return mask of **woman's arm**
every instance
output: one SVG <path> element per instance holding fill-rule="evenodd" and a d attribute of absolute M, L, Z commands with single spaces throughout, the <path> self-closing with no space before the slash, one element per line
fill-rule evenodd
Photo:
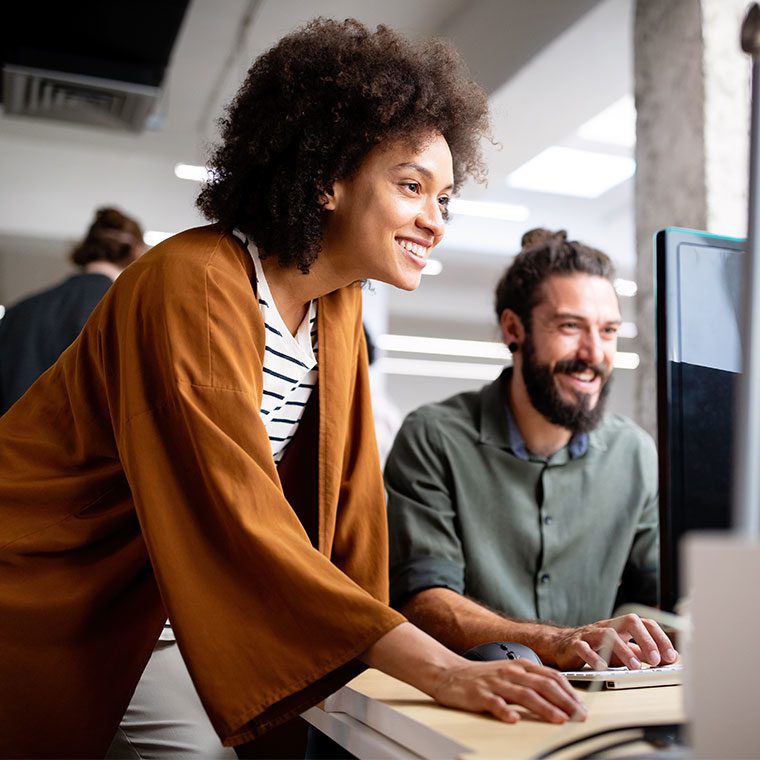
<path fill-rule="evenodd" d="M 452 652 L 409 622 L 401 624 L 384 635 L 360 657 L 364 663 L 410 684 L 431 696 L 442 705 L 477 712 L 487 712 L 506 722 L 514 723 L 520 720 L 520 713 L 509 705 L 515 704 L 523 706 L 549 722 L 562 723 L 569 719 L 584 720 L 586 715 L 585 708 L 564 676 L 557 671 L 522 660 L 498 662 L 472 662 Z"/>

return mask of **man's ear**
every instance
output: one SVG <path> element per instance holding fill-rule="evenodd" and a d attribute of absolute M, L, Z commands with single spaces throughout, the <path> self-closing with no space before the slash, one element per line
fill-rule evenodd
<path fill-rule="evenodd" d="M 501 313 L 500 320 L 500 324 L 503 341 L 509 347 L 511 354 L 520 349 L 525 337 L 525 330 L 521 319 L 512 309 L 506 309 Z"/>

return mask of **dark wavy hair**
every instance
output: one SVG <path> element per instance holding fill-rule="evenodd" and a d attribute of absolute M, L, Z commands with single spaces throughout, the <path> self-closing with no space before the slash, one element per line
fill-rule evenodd
<path fill-rule="evenodd" d="M 106 261 L 120 265 L 130 263 L 138 250 L 143 248 L 143 232 L 138 222 L 115 208 L 105 207 L 98 209 L 85 237 L 71 252 L 70 259 L 75 265 L 82 267 L 91 262 L 98 261 Z"/>
<path fill-rule="evenodd" d="M 224 119 L 220 121 L 222 141 L 207 164 L 212 178 L 200 193 L 196 204 L 207 218 L 229 229 L 236 227 L 252 239 L 264 255 L 276 254 L 281 266 L 296 266 L 305 274 L 319 253 L 322 235 L 321 197 L 337 180 L 352 176 L 374 145 L 403 138 L 418 148 L 432 132 L 444 136 L 452 152 L 456 186 L 469 175 L 482 182 L 485 172 L 478 141 L 489 129 L 487 96 L 470 78 L 459 55 L 441 39 L 415 44 L 383 25 L 373 32 L 352 18 L 341 22 L 319 18 L 286 37 L 255 61 Z"/>
<path fill-rule="evenodd" d="M 540 287 L 551 275 L 570 275 L 580 273 L 602 277 L 613 283 L 615 276 L 614 265 L 607 255 L 596 249 L 575 241 L 568 241 L 565 229 L 555 232 L 545 229 L 537 228 L 524 233 L 521 242 L 521 249 L 497 285 L 495 296 L 495 309 L 498 320 L 505 309 L 511 309 L 519 316 L 526 330 L 530 330 L 530 317 L 533 309 L 540 301 Z"/>

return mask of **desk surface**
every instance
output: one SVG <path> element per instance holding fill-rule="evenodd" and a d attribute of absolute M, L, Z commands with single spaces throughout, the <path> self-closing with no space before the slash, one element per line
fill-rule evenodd
<path fill-rule="evenodd" d="M 399 759 L 416 757 L 457 760 L 483 760 L 487 758 L 531 758 L 578 737 L 590 735 L 603 729 L 644 724 L 678 723 L 684 719 L 681 686 L 672 686 L 582 693 L 589 715 L 584 723 L 569 722 L 561 726 L 540 722 L 526 714 L 518 724 L 505 724 L 492 718 L 441 707 L 426 695 L 410 686 L 374 670 L 368 670 L 333 695 L 322 705 L 306 712 L 303 717 L 358 757 Z M 585 742 L 583 747 L 552 756 L 558 759 L 588 753 L 594 745 Z"/>

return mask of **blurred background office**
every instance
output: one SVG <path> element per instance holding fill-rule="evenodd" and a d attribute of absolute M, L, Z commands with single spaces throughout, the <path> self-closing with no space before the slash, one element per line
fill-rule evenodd
<path fill-rule="evenodd" d="M 314 16 L 355 17 L 368 24 L 386 23 L 414 36 L 441 35 L 454 41 L 492 101 L 494 146 L 487 146 L 489 185 L 463 187 L 446 238 L 429 263 L 418 293 L 404 293 L 376 284 L 365 290 L 365 321 L 379 351 L 373 372 L 402 413 L 494 378 L 508 354 L 500 344 L 492 305 L 494 284 L 519 246 L 520 235 L 530 227 L 566 228 L 570 236 L 607 251 L 616 265 L 624 321 L 610 406 L 654 430 L 654 398 L 651 234 L 670 223 L 741 236 L 746 224 L 745 178 L 748 119 L 745 68 L 735 39 L 745 5 L 741 0 L 384 0 L 164 0 L 115 0 L 69 4 L 19 4 L 8 13 L 2 36 L 2 106 L 0 124 L 0 305 L 61 280 L 68 268 L 66 254 L 97 207 L 107 203 L 128 209 L 143 223 L 147 245 L 202 221 L 194 206 L 207 148 L 217 137 L 216 123 L 252 60 L 284 34 Z"/>

